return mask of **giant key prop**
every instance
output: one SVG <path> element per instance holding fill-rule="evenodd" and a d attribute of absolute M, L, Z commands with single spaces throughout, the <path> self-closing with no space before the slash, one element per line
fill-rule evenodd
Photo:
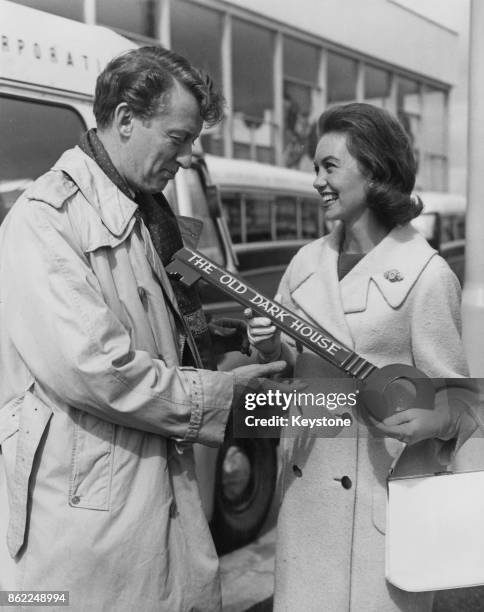
<path fill-rule="evenodd" d="M 418 369 L 404 364 L 392 364 L 379 368 L 343 345 L 323 329 L 298 316 L 277 302 L 268 298 L 261 294 L 237 276 L 220 267 L 201 253 L 185 247 L 175 253 L 174 259 L 166 268 L 168 274 L 178 279 L 188 286 L 202 279 L 221 290 L 245 307 L 249 307 L 259 315 L 267 317 L 283 332 L 341 370 L 348 375 L 362 382 L 360 395 L 367 409 L 375 418 L 382 420 L 396 411 L 411 407 L 433 408 L 435 391 L 432 381 Z"/>

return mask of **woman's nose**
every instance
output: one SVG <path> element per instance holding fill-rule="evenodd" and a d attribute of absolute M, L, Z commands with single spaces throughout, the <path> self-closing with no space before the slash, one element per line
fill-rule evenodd
<path fill-rule="evenodd" d="M 324 171 L 319 171 L 315 178 L 313 182 L 313 186 L 317 189 L 324 187 L 327 183 L 326 177 Z"/>

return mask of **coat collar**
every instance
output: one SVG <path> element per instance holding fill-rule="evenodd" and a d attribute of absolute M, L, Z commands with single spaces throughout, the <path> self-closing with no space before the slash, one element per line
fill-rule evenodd
<path fill-rule="evenodd" d="M 54 170 L 61 170 L 71 177 L 85 198 L 97 211 L 103 223 L 110 233 L 117 238 L 121 239 L 132 229 L 132 220 L 138 207 L 134 201 L 125 196 L 100 168 L 97 163 L 76 146 L 63 154 L 54 166 Z"/>
<path fill-rule="evenodd" d="M 354 343 L 344 315 L 348 313 L 366 311 L 370 284 L 375 283 L 378 289 L 389 306 L 396 309 L 402 304 L 425 267 L 436 252 L 410 224 L 394 229 L 347 274 L 341 282 L 338 281 L 337 266 L 342 227 L 337 227 L 331 234 L 308 245 L 300 252 L 294 272 L 289 280 L 289 289 L 292 298 L 309 317 L 349 348 L 354 348 Z M 391 275 L 397 276 L 399 280 L 390 280 Z"/>
<path fill-rule="evenodd" d="M 135 216 L 138 206 L 134 201 L 124 195 L 112 181 L 108 178 L 95 161 L 76 146 L 63 154 L 53 168 L 67 174 L 90 205 L 95 208 L 104 225 L 114 239 L 107 240 L 104 233 L 90 232 L 90 237 L 88 250 L 94 250 L 99 247 L 107 244 L 114 246 L 122 242 L 131 231 L 135 220 Z M 185 216 L 178 218 L 183 243 L 195 249 L 204 225 L 200 220 Z M 60 197 L 58 205 L 62 205 L 63 201 Z M 48 194 L 52 194 L 51 187 Z M 56 202 L 50 202 L 55 206 Z"/>
<path fill-rule="evenodd" d="M 399 308 L 405 300 L 422 272 L 436 252 L 420 234 L 411 225 L 407 224 L 393 229 L 388 235 L 355 266 L 341 282 L 341 292 L 343 305 L 346 313 L 364 311 L 367 306 L 368 289 L 371 281 L 375 283 L 387 303 L 394 309 Z"/>

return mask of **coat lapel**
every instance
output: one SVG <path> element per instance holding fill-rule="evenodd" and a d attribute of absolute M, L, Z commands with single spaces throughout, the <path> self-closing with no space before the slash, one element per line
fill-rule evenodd
<path fill-rule="evenodd" d="M 312 244 L 313 248 L 306 250 L 300 265 L 300 271 L 291 282 L 290 290 L 292 299 L 307 316 L 338 340 L 342 344 L 348 348 L 353 349 L 354 343 L 349 329 L 345 320 L 340 293 L 340 286 L 337 275 L 337 266 L 341 233 L 341 227 L 338 227 L 328 236 Z"/>
<path fill-rule="evenodd" d="M 293 300 L 307 317 L 311 319 L 348 348 L 354 349 L 355 344 L 345 317 L 346 314 L 365 311 L 367 307 L 370 284 L 374 283 L 390 307 L 396 309 L 403 303 L 422 271 L 436 252 L 412 226 L 408 225 L 394 229 L 373 249 L 339 282 L 337 274 L 337 267 L 342 226 L 337 227 L 331 234 L 317 241 L 301 252 L 301 257 L 295 274 L 291 277 L 289 289 Z"/>
<path fill-rule="evenodd" d="M 342 305 L 345 313 L 359 312 L 366 311 L 370 284 L 373 281 L 389 306 L 395 309 L 399 307 L 405 300 L 419 276 L 431 258 L 436 252 L 418 232 L 410 224 L 394 229 L 351 270 L 340 283 Z"/>

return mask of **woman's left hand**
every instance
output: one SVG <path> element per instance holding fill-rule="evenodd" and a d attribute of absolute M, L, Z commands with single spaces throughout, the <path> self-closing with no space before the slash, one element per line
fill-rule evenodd
<path fill-rule="evenodd" d="M 452 425 L 452 419 L 449 410 L 434 410 L 415 408 L 410 408 L 397 412 L 380 422 L 372 419 L 376 428 L 386 435 L 397 439 L 409 445 L 412 445 L 426 439 L 435 438 L 447 439 L 449 430 Z"/>

